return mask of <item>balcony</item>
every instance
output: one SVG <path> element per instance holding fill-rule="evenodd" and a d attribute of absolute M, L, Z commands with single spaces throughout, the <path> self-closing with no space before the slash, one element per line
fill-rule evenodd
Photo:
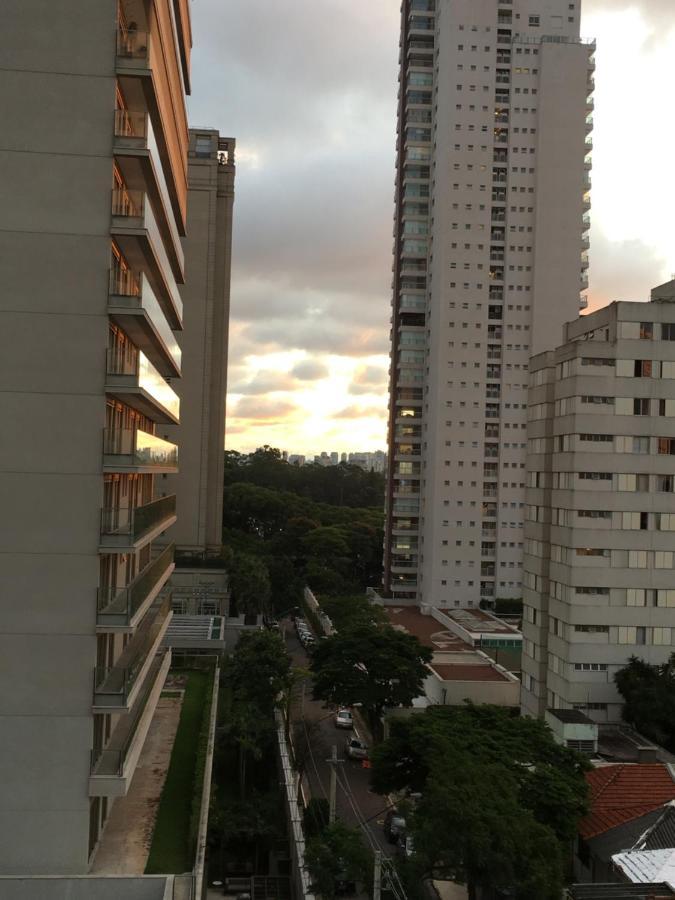
<path fill-rule="evenodd" d="M 588 296 L 584 295 L 579 298 L 579 310 L 583 310 L 587 309 L 588 305 Z"/>
<path fill-rule="evenodd" d="M 122 329 L 139 349 L 143 351 L 161 375 L 171 377 L 181 375 L 181 350 L 169 325 L 165 315 L 147 278 L 141 273 L 137 274 L 114 266 L 110 272 L 108 311 L 110 319 Z"/>
<path fill-rule="evenodd" d="M 139 429 L 104 429 L 104 458 L 103 462 L 104 472 L 164 473 L 171 474 L 178 472 L 178 449 L 176 445 Z"/>
<path fill-rule="evenodd" d="M 172 616 L 170 596 L 166 596 L 156 600 L 143 619 L 133 638 L 121 653 L 113 667 L 96 667 L 94 675 L 94 688 L 93 707 L 96 712 L 129 711 L 140 693 L 144 680 L 150 669 Z"/>
<path fill-rule="evenodd" d="M 99 588 L 97 598 L 97 627 L 103 631 L 119 629 L 130 631 L 134 629 L 152 602 L 163 588 L 174 569 L 174 544 L 170 544 L 136 576 L 130 584 L 123 588 Z"/>
<path fill-rule="evenodd" d="M 174 276 L 180 281 L 184 280 L 184 254 L 173 211 L 171 200 L 151 119 L 147 112 L 135 112 L 124 109 L 116 109 L 114 116 L 114 138 L 113 149 L 117 164 L 129 189 L 147 187 L 155 211 Z"/>
<path fill-rule="evenodd" d="M 146 192 L 124 188 L 114 188 L 112 194 L 112 215 L 111 232 L 132 270 L 145 271 L 172 329 L 182 329 L 182 302 L 172 268 L 169 261 L 161 232 L 150 200 Z"/>
<path fill-rule="evenodd" d="M 169 495 L 134 508 L 104 508 L 101 512 L 101 550 L 105 552 L 116 551 L 125 553 L 134 551 L 145 544 L 153 540 L 176 521 L 176 495 Z"/>
<path fill-rule="evenodd" d="M 107 357 L 105 391 L 108 395 L 117 399 L 156 422 L 167 424 L 179 424 L 180 399 L 167 382 L 143 353 L 139 352 L 131 358 L 116 347 L 107 349 Z"/>
<path fill-rule="evenodd" d="M 166 162 L 166 174 L 172 206 L 179 230 L 184 235 L 184 212 L 182 195 L 186 187 L 186 172 L 180 165 L 175 142 L 180 140 L 181 130 L 185 123 L 185 113 L 183 92 L 179 72 L 181 61 L 172 72 L 171 60 L 164 57 L 161 41 L 155 42 L 152 35 L 144 31 L 117 26 L 116 73 L 124 95 L 148 109 L 159 130 L 157 134 L 161 158 Z M 185 56 L 181 51 L 183 78 L 187 81 Z M 180 28 L 177 40 L 181 41 L 182 32 Z M 172 98 L 176 108 L 171 110 Z M 170 112 L 174 113 L 176 117 L 174 122 Z M 144 13 L 139 9 L 140 16 L 144 18 Z"/>
<path fill-rule="evenodd" d="M 129 713 L 120 717 L 105 748 L 92 751 L 92 759 L 89 786 L 89 797 L 104 796 L 114 797 L 126 795 L 138 762 L 171 662 L 171 650 L 157 653 L 146 675 L 141 692 Z"/>

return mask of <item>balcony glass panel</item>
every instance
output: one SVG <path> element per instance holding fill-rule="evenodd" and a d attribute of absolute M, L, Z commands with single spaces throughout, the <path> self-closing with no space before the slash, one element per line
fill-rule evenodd
<path fill-rule="evenodd" d="M 128 714 L 121 717 L 118 722 L 105 749 L 93 749 L 92 754 L 91 774 L 104 777 L 121 777 L 124 773 L 124 767 L 148 701 L 149 696 L 155 686 L 155 681 L 165 659 L 165 652 L 159 652 L 156 656 L 150 669 L 143 689 L 141 694 Z"/>
<path fill-rule="evenodd" d="M 176 365 L 180 368 L 181 360 L 181 350 L 150 284 L 142 273 L 135 273 L 130 270 L 116 266 L 110 270 L 110 293 L 114 300 L 114 305 L 145 310 L 154 327 Z"/>
<path fill-rule="evenodd" d="M 110 508 L 102 510 L 101 527 L 101 536 L 108 536 L 128 537 L 132 543 L 137 541 L 146 533 L 152 530 L 165 520 L 176 514 L 176 498 L 174 494 L 151 501 L 152 502 L 135 508 Z"/>
<path fill-rule="evenodd" d="M 95 667 L 94 702 L 96 706 L 122 707 L 126 705 L 151 650 L 161 633 L 171 609 L 171 600 L 169 595 L 158 599 L 147 613 L 133 638 L 126 647 L 114 667 Z"/>
<path fill-rule="evenodd" d="M 97 613 L 97 624 L 104 626 L 128 625 L 151 593 L 156 587 L 173 562 L 175 545 L 170 543 L 158 557 L 150 562 L 137 576 L 131 584 L 123 588 L 99 588 L 98 592 Z"/>
<path fill-rule="evenodd" d="M 128 429 L 105 429 L 104 440 L 104 453 L 109 455 L 131 457 L 129 465 L 167 467 L 176 467 L 178 460 L 178 450 L 177 446 L 156 436 L 140 430 Z"/>
<path fill-rule="evenodd" d="M 123 59 L 148 61 L 149 56 L 149 35 L 145 32 L 119 25 L 117 32 L 117 56 Z"/>
<path fill-rule="evenodd" d="M 117 348 L 107 350 L 107 374 L 113 376 L 127 376 L 132 379 L 137 387 L 143 390 L 167 410 L 178 420 L 181 400 L 146 356 L 140 351 L 134 360 L 127 355 L 119 352 Z"/>

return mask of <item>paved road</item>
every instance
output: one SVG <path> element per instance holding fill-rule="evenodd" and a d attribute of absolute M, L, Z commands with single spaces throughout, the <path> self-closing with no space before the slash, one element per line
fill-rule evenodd
<path fill-rule="evenodd" d="M 309 679 L 297 690 L 292 709 L 293 722 L 303 722 L 312 752 L 306 766 L 305 784 L 313 797 L 329 798 L 330 766 L 327 761 L 331 754 L 331 747 L 336 744 L 339 759 L 344 760 L 337 766 L 337 794 L 336 809 L 338 818 L 351 826 L 361 827 L 366 840 L 373 849 L 380 849 L 388 856 L 392 855 L 393 847 L 386 839 L 382 827 L 382 822 L 388 803 L 387 798 L 369 791 L 369 770 L 363 767 L 361 762 L 348 759 L 344 751 L 345 742 L 351 731 L 336 728 L 334 724 L 335 710 L 311 699 L 311 683 Z M 292 623 L 288 620 L 283 623 L 288 650 L 292 657 L 294 665 L 307 668 L 309 664 L 307 655 L 298 640 Z M 356 733 L 370 743 L 369 737 L 361 733 L 357 723 Z"/>

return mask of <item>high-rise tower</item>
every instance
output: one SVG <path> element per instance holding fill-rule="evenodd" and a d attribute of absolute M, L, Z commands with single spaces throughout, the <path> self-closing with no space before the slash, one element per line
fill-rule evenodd
<path fill-rule="evenodd" d="M 529 356 L 554 346 L 564 322 L 575 317 L 585 304 L 587 258 L 594 45 L 579 40 L 580 0 L 403 0 L 401 27 L 389 434 L 384 590 L 404 602 L 467 607 L 497 597 L 521 597 L 528 368 Z"/>
<path fill-rule="evenodd" d="M 161 475 L 177 471 L 177 449 L 165 430 L 179 419 L 179 399 L 167 380 L 180 376 L 182 304 L 178 286 L 184 279 L 188 139 L 185 94 L 189 89 L 191 32 L 189 0 L 70 0 L 46 5 L 42 0 L 8 0 L 2 8 L 0 102 L 5 112 L 0 145 L 0 266 L 3 288 L 0 292 L 1 377 L 0 496 L 5 516 L 0 531 L 0 771 L 0 874 L 84 874 L 114 802 L 129 788 L 171 658 L 160 646 L 171 616 L 170 600 L 161 593 L 174 568 L 172 544 L 159 547 L 155 540 L 176 521 L 176 498 L 167 491 Z"/>

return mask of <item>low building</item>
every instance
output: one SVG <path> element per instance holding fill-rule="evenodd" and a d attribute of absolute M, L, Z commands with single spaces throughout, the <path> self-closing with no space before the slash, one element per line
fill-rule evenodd
<path fill-rule="evenodd" d="M 545 720 L 549 726 L 557 743 L 572 749 L 594 756 L 598 751 L 598 725 L 579 710 L 570 710 L 550 709 L 546 711 Z"/>
<path fill-rule="evenodd" d="M 486 703 L 502 706 L 517 707 L 519 702 L 520 681 L 514 674 L 498 664 L 479 648 L 480 642 L 478 633 L 469 631 L 439 609 L 386 605 L 384 609 L 391 625 L 396 629 L 415 636 L 425 646 L 434 651 L 429 668 L 429 675 L 424 682 L 424 694 L 414 700 L 411 708 L 388 710 L 387 719 L 405 716 L 433 705 L 462 705 L 466 700 L 477 704 Z M 486 614 L 486 624 L 495 618 Z M 482 617 L 478 616 L 474 625 L 476 629 Z M 482 612 L 453 610 L 452 612 Z"/>
<path fill-rule="evenodd" d="M 619 764 L 601 765 L 586 774 L 591 794 L 591 811 L 580 821 L 574 864 L 575 877 L 580 881 L 607 882 L 619 880 L 613 860 L 614 855 L 640 844 L 645 834 L 663 819 L 665 805 L 675 801 L 675 771 L 669 764 Z"/>

